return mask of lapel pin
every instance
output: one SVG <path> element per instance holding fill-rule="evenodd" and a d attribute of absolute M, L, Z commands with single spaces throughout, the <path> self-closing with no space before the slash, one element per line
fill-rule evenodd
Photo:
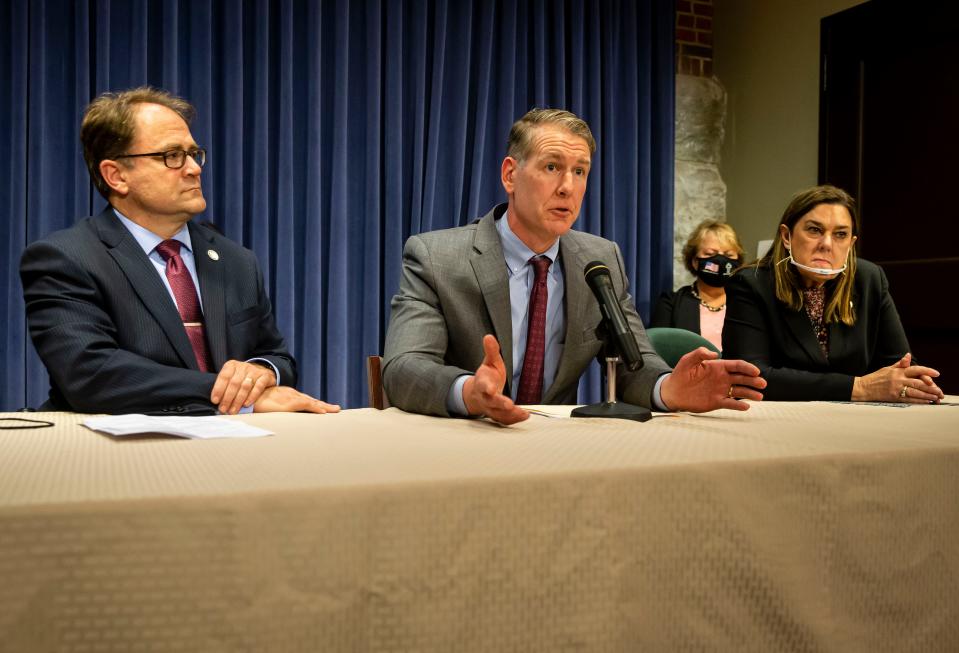
<path fill-rule="evenodd" d="M 219 260 L 219 256 L 217 252 L 213 249 L 209 249 L 207 252 L 209 258 L 213 260 L 213 261 L 217 261 Z"/>

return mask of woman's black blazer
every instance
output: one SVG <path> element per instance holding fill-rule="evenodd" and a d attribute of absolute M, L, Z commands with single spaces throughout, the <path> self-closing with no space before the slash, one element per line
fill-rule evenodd
<path fill-rule="evenodd" d="M 858 259 L 852 299 L 856 315 L 855 325 L 850 326 L 840 323 L 829 324 L 829 358 L 824 356 L 805 310 L 793 311 L 775 297 L 774 277 L 770 268 L 755 267 L 739 270 L 727 283 L 727 311 L 723 332 L 723 357 L 727 359 L 744 359 L 758 366 L 768 383 L 763 396 L 768 400 L 850 400 L 854 377 L 864 375 L 896 362 L 910 350 L 899 316 L 889 292 L 886 276 L 880 267 L 866 260 Z"/>
<path fill-rule="evenodd" d="M 656 303 L 649 326 L 651 328 L 659 328 L 664 327 L 685 329 L 701 335 L 700 324 L 700 302 L 692 293 L 692 286 L 685 286 L 675 291 L 667 291 L 662 293 Z"/>

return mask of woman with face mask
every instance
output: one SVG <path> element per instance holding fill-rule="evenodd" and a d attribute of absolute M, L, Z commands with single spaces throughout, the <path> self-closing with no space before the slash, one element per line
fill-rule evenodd
<path fill-rule="evenodd" d="M 792 198 L 780 221 L 771 249 L 762 259 L 737 271 L 727 286 L 729 309 L 723 334 L 724 356 L 744 359 L 758 366 L 768 383 L 763 397 L 768 400 L 840 400 L 926 403 L 939 401 L 944 396 L 934 380 L 940 374 L 932 368 L 912 364 L 909 346 L 889 290 L 886 276 L 880 267 L 856 256 L 855 244 L 860 232 L 860 221 L 854 199 L 841 189 L 826 185 L 804 190 Z"/>
<path fill-rule="evenodd" d="M 701 223 L 694 229 L 683 248 L 682 257 L 686 267 L 696 278 L 693 283 L 676 291 L 663 293 L 657 301 L 649 326 L 685 329 L 700 334 L 721 350 L 723 325 L 726 314 L 726 298 L 725 285 L 735 269 L 741 264 L 744 251 L 734 229 L 724 222 L 709 220 Z"/>

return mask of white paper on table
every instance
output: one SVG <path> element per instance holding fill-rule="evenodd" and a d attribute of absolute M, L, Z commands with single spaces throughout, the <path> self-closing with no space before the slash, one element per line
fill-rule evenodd
<path fill-rule="evenodd" d="M 563 419 L 570 418 L 572 410 L 578 407 L 578 405 L 525 405 L 520 406 L 532 414 L 550 418 L 559 418 Z"/>
<path fill-rule="evenodd" d="M 128 414 L 100 417 L 92 417 L 81 422 L 86 428 L 116 436 L 155 433 L 167 434 L 190 439 L 247 438 L 267 436 L 274 434 L 264 429 L 252 426 L 237 420 L 224 419 L 216 416 L 150 416 L 139 414 Z"/>

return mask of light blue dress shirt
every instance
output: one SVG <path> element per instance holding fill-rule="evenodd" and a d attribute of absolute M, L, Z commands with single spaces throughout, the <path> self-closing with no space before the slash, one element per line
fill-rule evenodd
<path fill-rule="evenodd" d="M 509 227 L 507 213 L 495 222 L 504 254 L 509 282 L 511 309 L 513 373 L 510 386 L 511 398 L 515 401 L 523 366 L 528 332 L 528 312 L 531 289 L 535 279 L 535 271 L 529 260 L 537 255 L 516 236 Z M 562 263 L 559 259 L 559 239 L 543 254 L 553 261 L 548 270 L 547 279 L 548 297 L 546 327 L 546 348 L 544 356 L 543 393 L 553 384 L 564 347 L 565 326 L 565 312 L 563 308 L 565 285 Z M 453 383 L 447 396 L 446 407 L 449 414 L 467 417 L 468 413 L 463 397 L 463 388 L 470 375 L 460 375 Z M 664 374 L 657 379 L 652 395 L 655 408 L 668 411 L 661 397 L 661 386 L 668 374 Z"/>
<path fill-rule="evenodd" d="M 535 279 L 535 270 L 529 260 L 538 255 L 517 237 L 509 227 L 508 218 L 505 214 L 495 222 L 505 260 L 510 292 L 511 312 L 513 375 L 510 383 L 511 399 L 516 399 L 524 361 L 528 331 L 529 306 L 531 290 Z M 559 256 L 560 245 L 558 240 L 542 254 L 552 260 L 547 272 L 547 296 L 546 345 L 544 354 L 543 387 L 544 394 L 553 383 L 563 351 L 565 334 L 565 313 L 563 306 L 565 283 L 562 266 Z M 470 375 L 462 375 L 454 381 L 447 398 L 447 409 L 451 414 L 463 416 L 468 414 L 463 397 L 463 387 Z"/>
<path fill-rule="evenodd" d="M 153 264 L 159 276 L 175 305 L 176 298 L 165 272 L 167 264 L 156 248 L 165 239 L 129 219 L 121 214 L 118 210 L 114 209 L 114 212 L 143 250 Z M 170 238 L 182 243 L 180 255 L 192 278 L 202 310 L 202 297 L 199 291 L 200 287 L 196 270 L 195 259 L 192 249 L 192 243 L 187 225 L 185 225 L 175 234 Z"/>
<path fill-rule="evenodd" d="M 165 239 L 129 219 L 114 208 L 114 213 L 131 234 L 151 261 L 175 305 L 176 301 L 175 295 L 166 276 L 166 262 L 155 248 Z M 186 224 L 170 238 L 182 242 L 180 256 L 189 272 L 195 286 L 200 307 L 202 312 L 202 299 L 189 230 Z M 278 370 L 269 360 L 261 358 L 253 358 L 246 361 L 265 364 L 274 371 L 276 382 L 280 381 Z M 242 413 L 252 412 L 252 407 L 240 409 Z"/>
<path fill-rule="evenodd" d="M 506 215 L 495 222 L 504 253 L 509 281 L 511 308 L 513 374 L 510 387 L 511 397 L 516 400 L 524 362 L 529 326 L 529 305 L 533 286 L 535 282 L 535 269 L 529 261 L 538 255 L 524 244 L 511 230 Z M 565 312 L 562 307 L 565 287 L 562 263 L 559 259 L 559 240 L 541 255 L 549 258 L 552 262 L 547 271 L 547 294 L 546 343 L 544 355 L 543 388 L 544 393 L 553 383 L 563 351 L 565 336 Z"/>

